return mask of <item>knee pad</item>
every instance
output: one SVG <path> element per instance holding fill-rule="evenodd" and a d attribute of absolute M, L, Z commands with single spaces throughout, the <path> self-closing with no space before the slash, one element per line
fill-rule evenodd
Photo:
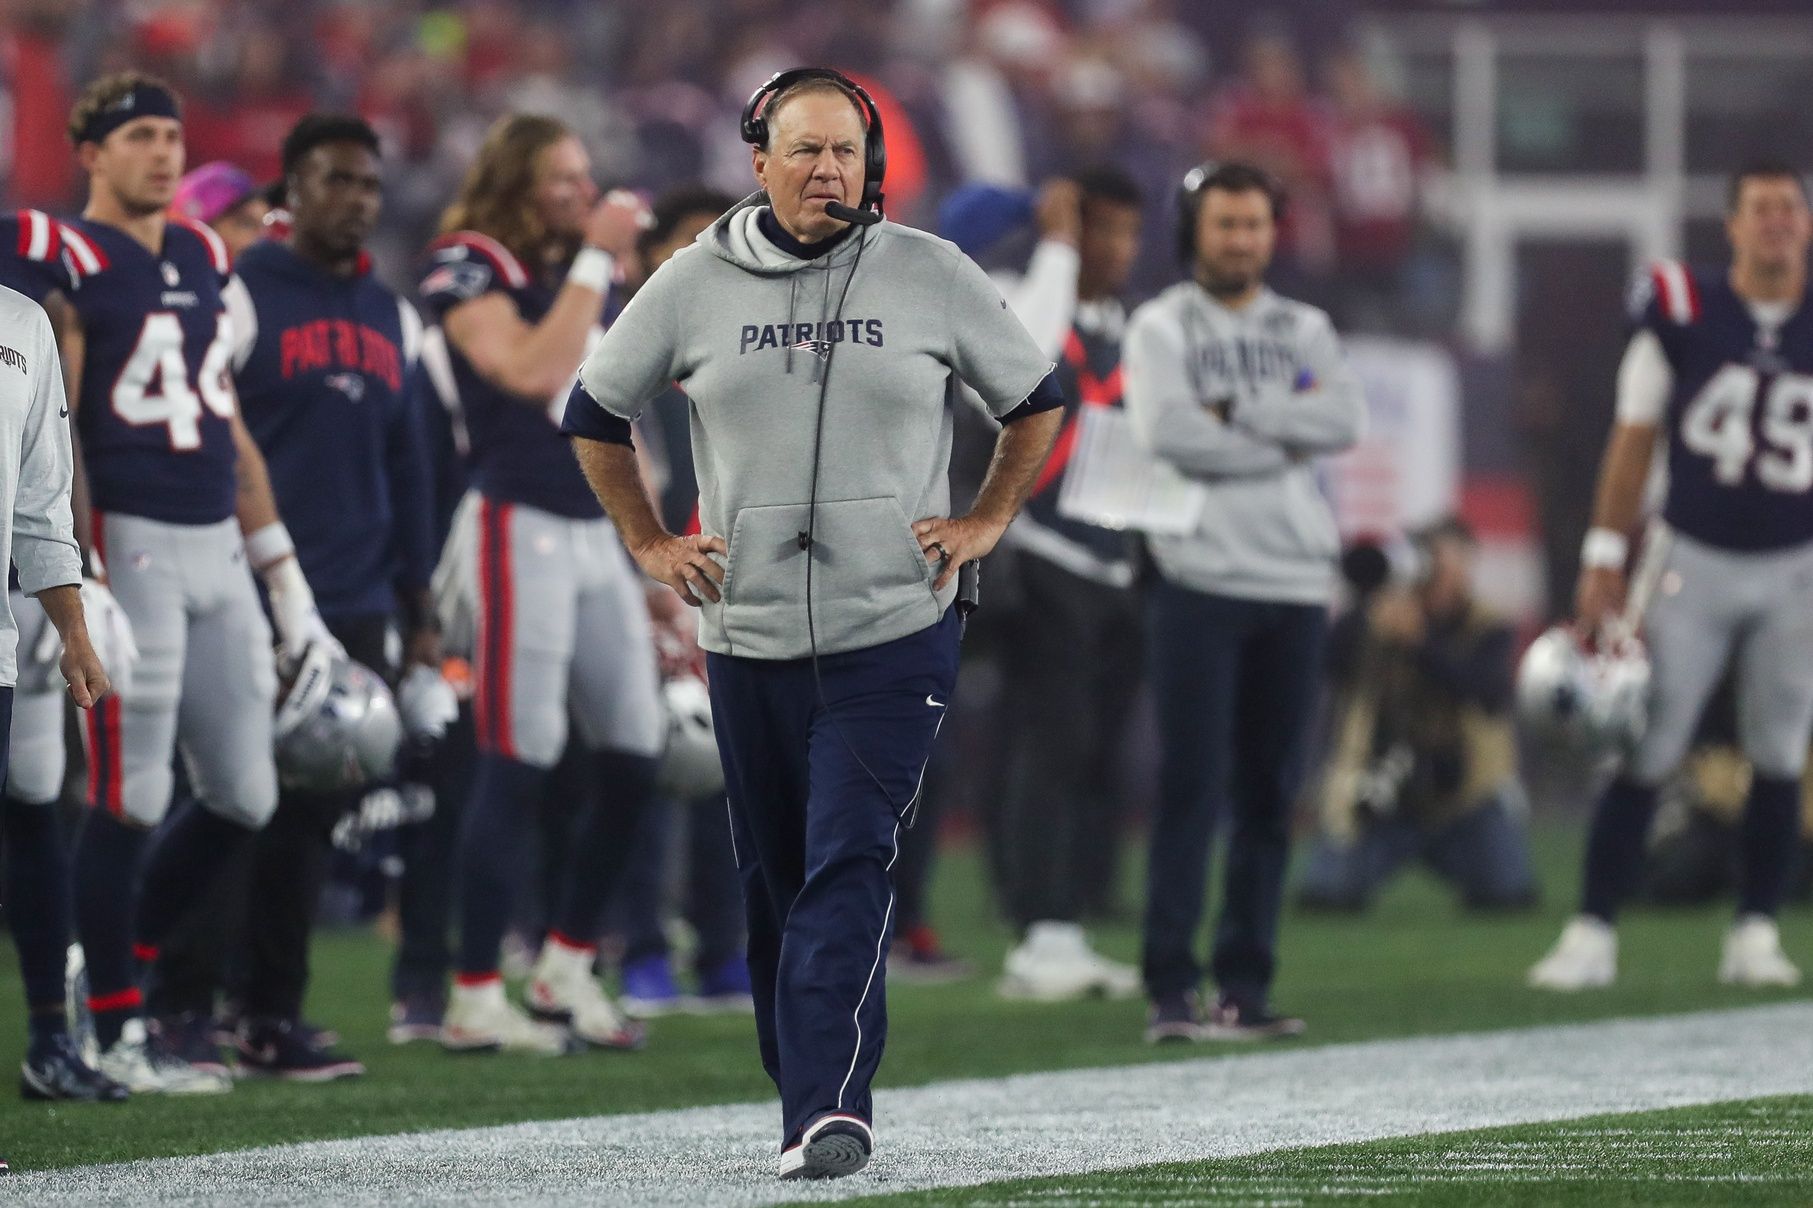
<path fill-rule="evenodd" d="M 54 732 L 36 732 L 16 726 L 12 736 L 6 778 L 6 794 L 22 803 L 36 806 L 54 803 L 61 795 L 66 768 L 66 753 L 60 724 Z"/>
<path fill-rule="evenodd" d="M 243 769 L 225 786 L 211 786 L 202 798 L 203 806 L 217 816 L 251 830 L 261 830 L 277 809 L 278 788 L 274 762 L 267 760 L 254 760 L 251 766 Z"/>

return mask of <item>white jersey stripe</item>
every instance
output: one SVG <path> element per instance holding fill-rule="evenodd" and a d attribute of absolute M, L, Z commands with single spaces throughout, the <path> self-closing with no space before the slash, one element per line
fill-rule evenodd
<path fill-rule="evenodd" d="M 63 224 L 60 228 L 64 243 L 75 261 L 79 276 L 91 276 L 100 272 L 104 266 L 104 261 L 100 253 L 87 239 L 83 234 Z"/>
<path fill-rule="evenodd" d="M 1656 264 L 1657 280 L 1664 311 L 1672 322 L 1679 324 L 1689 323 L 1693 320 L 1692 290 L 1684 267 L 1679 261 L 1661 261 Z"/>
<path fill-rule="evenodd" d="M 42 211 L 28 210 L 24 212 L 28 223 L 28 237 L 26 249 L 27 258 L 36 261 L 46 260 L 51 252 L 51 242 L 52 228 L 49 218 Z"/>
<path fill-rule="evenodd" d="M 206 224 L 187 218 L 178 218 L 178 223 L 200 236 L 207 247 L 215 270 L 224 277 L 230 271 L 231 257 L 225 243 L 217 233 Z"/>

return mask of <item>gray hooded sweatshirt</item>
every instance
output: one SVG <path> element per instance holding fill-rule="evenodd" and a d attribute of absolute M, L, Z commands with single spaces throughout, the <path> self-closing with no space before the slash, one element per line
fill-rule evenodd
<path fill-rule="evenodd" d="M 1051 367 L 982 270 L 947 241 L 887 221 L 852 232 L 839 246 L 813 260 L 799 259 L 774 246 L 756 225 L 767 199 L 758 192 L 725 215 L 656 272 L 619 316 L 581 368 L 574 406 L 596 405 L 629 421 L 673 381 L 687 395 L 703 532 L 728 539 L 722 603 L 702 606 L 701 645 L 709 651 L 766 660 L 858 650 L 909 635 L 937 622 L 954 597 L 954 583 L 939 593 L 910 526 L 917 519 L 948 514 L 952 411 L 958 379 L 974 388 L 997 418 L 1023 402 Z M 811 632 L 808 627 L 806 533 L 813 490 L 815 423 L 828 363 L 811 569 Z"/>
<path fill-rule="evenodd" d="M 1360 439 L 1366 417 L 1360 384 L 1344 360 L 1333 326 L 1324 311 L 1265 290 L 1242 310 L 1226 309 L 1193 281 L 1171 287 L 1133 313 L 1123 340 L 1124 403 L 1138 437 L 1156 456 L 1208 487 L 1208 501 L 1194 534 L 1148 537 L 1153 558 L 1167 580 L 1194 590 L 1247 599 L 1323 605 L 1331 598 L 1339 541 L 1332 515 L 1316 481 L 1311 458 L 1344 450 Z M 1224 403 L 1225 420 L 1209 407 Z"/>

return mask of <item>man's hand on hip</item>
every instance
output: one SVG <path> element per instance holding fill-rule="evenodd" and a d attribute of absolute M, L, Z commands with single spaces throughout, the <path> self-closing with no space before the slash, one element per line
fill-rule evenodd
<path fill-rule="evenodd" d="M 724 575 L 723 568 L 710 554 L 727 555 L 727 545 L 723 538 L 709 535 L 678 536 L 663 533 L 644 542 L 630 551 L 644 574 L 669 587 L 687 604 L 698 608 L 704 601 L 719 602 Z"/>
<path fill-rule="evenodd" d="M 927 562 L 942 565 L 934 584 L 934 590 L 941 590 L 952 580 L 963 563 L 986 555 L 992 551 L 1005 530 L 1005 525 L 979 518 L 973 515 L 953 518 L 935 517 L 919 520 L 912 527 Z"/>

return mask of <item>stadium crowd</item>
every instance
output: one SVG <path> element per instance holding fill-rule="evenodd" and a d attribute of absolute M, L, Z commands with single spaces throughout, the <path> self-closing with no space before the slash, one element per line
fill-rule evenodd
<path fill-rule="evenodd" d="M 1285 284 L 1317 302 L 1345 299 L 1339 319 L 1377 329 L 1435 329 L 1442 313 L 1441 261 L 1418 217 L 1421 176 L 1445 154 L 1424 121 L 1390 94 L 1391 61 L 1344 43 L 1322 23 L 1296 28 L 1245 6 L 1144 0 L 1122 3 L 784 3 L 780 0 L 677 0 L 654 9 L 546 0 L 422 4 L 413 0 L 119 4 L 104 0 L 16 0 L 0 85 L 10 101 L 12 161 L 0 163 L 0 190 L 13 204 L 57 208 L 79 193 L 73 160 L 38 132 L 59 127 L 80 82 L 129 65 L 169 78 L 186 100 L 191 166 L 221 159 L 271 181 L 283 132 L 306 111 L 357 111 L 373 123 L 386 147 L 386 206 L 374 248 L 385 271 L 401 283 L 494 118 L 513 111 L 560 113 L 585 143 L 600 181 L 655 192 L 699 180 L 741 195 L 746 168 L 733 117 L 756 83 L 793 62 L 835 62 L 874 90 L 889 125 L 889 213 L 928 228 L 944 195 L 963 182 L 1026 186 L 1098 161 L 1113 160 L 1140 183 L 1150 218 L 1165 216 L 1181 173 L 1204 158 L 1250 158 L 1277 174 L 1293 196 L 1280 262 Z M 1155 291 L 1172 273 L 1167 249 L 1143 246 L 1132 284 L 1142 295 Z"/>

